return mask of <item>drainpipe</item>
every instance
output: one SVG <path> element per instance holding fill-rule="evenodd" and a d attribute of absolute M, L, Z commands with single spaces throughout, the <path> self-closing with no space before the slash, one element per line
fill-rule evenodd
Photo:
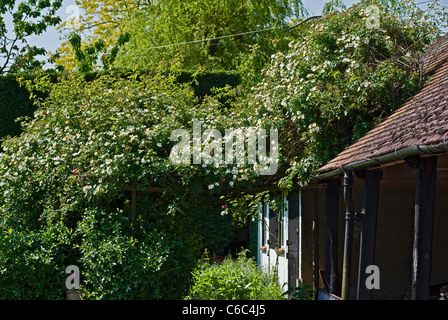
<path fill-rule="evenodd" d="M 345 226 L 344 254 L 343 260 L 342 281 L 342 289 L 341 296 L 342 300 L 349 300 L 349 295 L 350 290 L 349 286 L 350 284 L 351 266 L 352 254 L 353 236 L 353 232 L 355 217 L 354 202 L 352 196 L 353 179 L 352 172 L 344 171 L 344 201 L 346 205 Z"/>

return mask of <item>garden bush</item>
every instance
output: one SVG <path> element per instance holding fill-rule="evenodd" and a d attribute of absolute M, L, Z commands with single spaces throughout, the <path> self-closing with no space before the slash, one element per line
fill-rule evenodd
<path fill-rule="evenodd" d="M 0 139 L 10 136 L 17 136 L 22 132 L 20 123 L 17 119 L 25 117 L 32 117 L 36 108 L 29 96 L 29 91 L 18 82 L 17 77 L 25 78 L 30 80 L 41 77 L 44 75 L 51 77 L 52 81 L 56 82 L 63 74 L 49 70 L 49 71 L 33 74 L 11 74 L 4 76 L 0 76 L 0 106 L 1 110 L 0 123 Z M 214 89 L 229 86 L 234 88 L 241 84 L 241 77 L 237 72 L 225 71 L 215 71 L 203 72 L 183 71 L 178 73 L 175 80 L 180 83 L 191 83 L 195 95 L 199 98 L 203 98 L 207 95 L 212 95 Z M 112 74 L 112 72 L 92 72 L 83 74 L 86 81 L 92 81 L 108 74 Z M 113 73 L 124 78 L 130 75 L 130 71 L 117 71 Z M 146 71 L 147 75 L 152 73 L 150 71 Z M 39 95 L 39 92 L 34 93 Z"/>
<path fill-rule="evenodd" d="M 193 90 L 187 85 L 178 84 L 173 78 L 163 75 L 134 80 L 103 76 L 95 80 L 86 82 L 83 76 L 71 74 L 61 78 L 55 83 L 45 76 L 28 83 L 29 92 L 39 90 L 48 96 L 34 99 L 38 106 L 33 118 L 24 124 L 24 132 L 19 136 L 8 139 L 3 143 L 3 151 L 0 155 L 0 190 L 3 196 L 0 200 L 0 297 L 14 299 L 63 299 L 64 293 L 65 267 L 77 264 L 81 273 L 81 289 L 87 298 L 98 299 L 173 299 L 183 297 L 190 284 L 190 278 L 185 276 L 196 264 L 202 250 L 201 235 L 188 227 L 187 220 L 193 221 L 194 210 L 188 210 L 180 204 L 174 205 L 167 200 L 178 197 L 179 191 L 168 189 L 153 197 L 151 215 L 145 215 L 141 208 L 136 214 L 136 224 L 132 226 L 125 187 L 133 183 L 140 183 L 143 190 L 152 178 L 163 184 L 176 167 L 167 159 L 165 149 L 170 132 L 190 119 L 190 113 L 196 109 Z"/>
<path fill-rule="evenodd" d="M 182 291 L 186 289 L 189 283 L 187 277 L 182 281 L 182 270 L 188 269 L 188 255 L 183 258 L 182 254 L 188 248 L 179 236 L 170 235 L 156 229 L 142 230 L 137 236 L 132 230 L 129 219 L 120 211 L 106 213 L 93 209 L 84 211 L 75 228 L 70 228 L 61 221 L 46 225 L 34 230 L 11 229 L 3 233 L 3 238 L 0 242 L 0 299 L 65 299 L 65 280 L 68 276 L 64 269 L 70 264 L 75 264 L 80 268 L 81 289 L 85 299 L 162 299 L 179 298 Z M 176 287 L 167 285 L 172 278 L 177 281 Z"/>
<path fill-rule="evenodd" d="M 193 283 L 188 294 L 185 299 L 196 300 L 280 300 L 284 299 L 283 292 L 275 276 L 265 273 L 258 268 L 254 259 L 246 257 L 247 251 L 242 250 L 235 259 L 229 256 L 221 263 L 209 263 L 207 259 L 201 262 L 197 268 L 193 273 Z"/>
<path fill-rule="evenodd" d="M 79 223 L 79 233 L 83 238 L 78 247 L 79 253 L 79 266 L 83 273 L 85 297 L 89 299 L 175 299 L 180 297 L 179 291 L 189 283 L 187 278 L 181 279 L 182 271 L 189 268 L 188 255 L 181 255 L 188 250 L 186 241 L 177 236 L 152 227 L 140 228 L 138 235 L 133 231 L 129 219 L 123 216 L 123 212 L 109 213 L 91 210 L 85 213 L 84 219 Z M 174 286 L 170 285 L 174 280 L 178 282 Z"/>

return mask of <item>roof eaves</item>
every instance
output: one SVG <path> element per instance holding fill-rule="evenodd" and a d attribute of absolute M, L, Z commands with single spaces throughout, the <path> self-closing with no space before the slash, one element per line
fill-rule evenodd
<path fill-rule="evenodd" d="M 443 153 L 448 152 L 448 141 L 445 139 L 444 141 L 438 144 L 434 145 L 416 145 L 404 148 L 381 156 L 363 160 L 353 162 L 342 166 L 338 168 L 327 172 L 320 173 L 314 178 L 319 181 L 320 181 L 337 177 L 339 175 L 349 171 L 358 170 L 370 167 L 378 166 L 394 161 L 399 160 L 403 160 L 410 156 L 428 154 L 439 154 Z"/>

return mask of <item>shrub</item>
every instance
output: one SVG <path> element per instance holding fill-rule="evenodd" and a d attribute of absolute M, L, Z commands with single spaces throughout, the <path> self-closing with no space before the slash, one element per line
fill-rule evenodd
<path fill-rule="evenodd" d="M 29 96 L 29 91 L 21 85 L 17 79 L 19 76 L 30 80 L 39 78 L 44 75 L 49 76 L 54 83 L 60 77 L 64 74 L 47 71 L 46 72 L 34 74 L 27 74 L 0 76 L 0 105 L 1 109 L 0 126 L 0 138 L 2 139 L 8 136 L 18 136 L 22 131 L 20 125 L 20 121 L 15 121 L 19 118 L 26 117 L 33 117 L 36 108 Z M 192 71 L 183 71 L 176 77 L 176 81 L 181 84 L 184 83 L 191 83 L 195 94 L 199 98 L 203 98 L 207 95 L 212 95 L 213 88 L 222 88 L 227 86 L 236 87 L 241 84 L 241 76 L 236 72 L 225 71 L 217 72 L 201 72 L 196 74 Z M 107 74 L 107 72 L 93 72 L 84 74 L 86 81 L 92 81 L 101 77 Z M 114 73 L 118 76 L 124 78 L 131 73 L 125 71 Z M 42 95 L 38 90 L 33 94 Z"/>
<path fill-rule="evenodd" d="M 59 222 L 53 225 L 36 230 L 14 228 L 10 226 L 4 229 L 0 229 L 0 274 L 0 300 L 7 299 L 61 299 L 65 297 L 63 285 L 66 277 L 65 270 L 68 264 L 64 265 L 60 262 L 65 259 L 72 260 L 69 256 L 70 250 L 67 250 L 72 236 L 71 231 L 63 227 Z"/>
<path fill-rule="evenodd" d="M 86 298 L 95 299 L 157 299 L 176 298 L 176 294 L 171 287 L 166 285 L 165 279 L 171 276 L 175 277 L 179 272 L 175 265 L 180 256 L 174 253 L 179 250 L 186 251 L 186 247 L 181 239 L 154 228 L 141 229 L 138 235 L 134 233 L 128 219 L 124 217 L 122 212 L 110 213 L 100 212 L 92 210 L 85 213 L 85 217 L 78 228 L 84 239 L 79 246 L 80 256 L 79 261 L 84 280 L 82 288 Z M 178 290 L 183 284 L 182 282 L 178 284 Z"/>
<path fill-rule="evenodd" d="M 214 263 L 211 264 L 206 261 L 202 261 L 193 273 L 193 284 L 186 299 L 197 300 L 278 300 L 283 299 L 283 291 L 275 278 L 258 269 L 254 259 L 246 257 L 247 251 L 242 251 L 235 260 L 228 256 L 222 264 Z"/>
<path fill-rule="evenodd" d="M 53 84 L 47 76 L 36 80 L 31 92 L 38 89 L 49 95 L 47 99 L 36 99 L 38 108 L 32 119 L 24 125 L 24 132 L 19 136 L 8 139 L 2 145 L 3 151 L 0 155 L 0 288 L 0 297 L 12 299 L 64 299 L 65 267 L 75 264 L 80 268 L 82 289 L 88 298 L 101 299 L 173 299 L 183 297 L 190 284 L 188 275 L 200 256 L 201 245 L 194 234 L 181 225 L 184 216 L 177 205 L 167 206 L 168 192 L 155 198 L 150 217 L 143 217 L 142 211 L 136 212 L 137 222 L 133 227 L 127 208 L 125 186 L 139 181 L 147 187 L 148 177 L 163 179 L 162 171 L 167 166 L 174 171 L 159 143 L 173 128 L 177 128 L 193 107 L 195 99 L 191 89 L 163 76 L 137 81 L 104 77 L 88 82 L 80 75 L 70 75 Z M 162 122 L 169 124 L 165 132 L 157 126 Z"/>
<path fill-rule="evenodd" d="M 81 273 L 81 289 L 86 299 L 180 299 L 190 285 L 189 278 L 184 276 L 185 270 L 191 270 L 197 260 L 195 256 L 183 255 L 189 249 L 188 241 L 177 235 L 146 226 L 137 233 L 133 231 L 129 220 L 122 211 L 108 212 L 91 209 L 85 211 L 75 228 L 70 228 L 61 222 L 44 224 L 37 230 L 9 228 L 2 233 L 0 244 L 0 299 L 65 299 L 64 284 L 66 277 L 65 268 L 71 264 L 78 265 Z M 8 222 L 3 222 L 4 227 Z"/>

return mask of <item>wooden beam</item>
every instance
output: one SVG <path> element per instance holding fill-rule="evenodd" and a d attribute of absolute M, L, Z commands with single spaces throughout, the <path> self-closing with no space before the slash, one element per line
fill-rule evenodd
<path fill-rule="evenodd" d="M 437 157 L 430 157 L 420 158 L 417 177 L 415 206 L 414 237 L 412 274 L 411 297 L 412 300 L 428 300 L 430 292 L 431 268 L 433 230 L 435 192 L 437 165 Z"/>
<path fill-rule="evenodd" d="M 366 280 L 369 275 L 365 273 L 367 267 L 374 264 L 375 249 L 376 231 L 380 182 L 382 175 L 382 171 L 378 170 L 374 171 L 367 171 L 364 184 L 363 195 L 363 214 L 361 220 L 362 224 L 360 244 L 360 251 L 358 275 L 358 281 L 357 300 L 371 300 L 373 297 L 373 291 L 366 288 Z"/>
<path fill-rule="evenodd" d="M 324 284 L 325 288 L 329 293 L 334 294 L 338 293 L 337 283 L 338 261 L 338 219 L 339 197 L 340 178 L 336 180 L 330 180 L 327 182 L 325 210 L 326 210 L 325 223 L 325 261 Z"/>

